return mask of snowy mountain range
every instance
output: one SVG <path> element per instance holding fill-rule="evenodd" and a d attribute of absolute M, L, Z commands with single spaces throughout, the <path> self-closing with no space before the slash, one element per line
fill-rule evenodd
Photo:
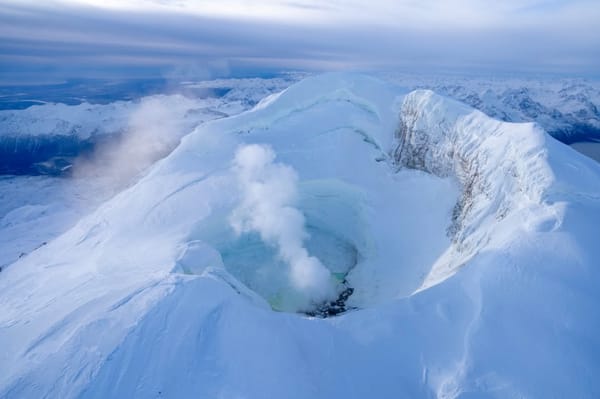
<path fill-rule="evenodd" d="M 600 141 L 600 83 L 594 80 L 559 78 L 554 79 L 548 78 L 531 79 L 515 78 L 483 78 L 471 77 L 467 78 L 450 76 L 436 77 L 418 77 L 413 75 L 387 74 L 385 79 L 414 90 L 420 88 L 430 89 L 440 94 L 453 98 L 481 111 L 496 119 L 509 122 L 536 122 L 554 137 L 568 144 L 579 141 Z"/>
<path fill-rule="evenodd" d="M 467 105 L 428 90 L 412 91 L 379 79 L 349 74 L 329 74 L 305 79 L 259 101 L 244 96 L 230 104 L 173 97 L 178 113 L 171 141 L 134 159 L 132 178 L 116 192 L 101 199 L 73 227 L 5 267 L 0 274 L 0 397 L 136 397 L 355 398 L 374 397 L 499 398 L 600 397 L 600 352 L 598 298 L 600 246 L 600 165 L 543 132 L 549 104 L 539 109 L 522 100 L 534 94 L 507 91 L 501 103 L 507 119 L 521 116 L 507 111 L 516 107 L 540 123 L 513 123 L 491 118 Z M 67 119 L 67 133 L 84 139 L 99 134 L 86 127 L 72 132 L 74 117 L 60 117 L 37 130 L 24 125 L 47 105 L 3 113 L 2 126 L 15 126 L 14 136 L 45 134 Z M 97 114 L 106 109 L 105 126 L 130 126 L 153 119 L 153 106 L 138 119 L 114 116 L 132 104 L 101 108 L 85 104 L 69 109 Z M 581 112 L 579 99 L 562 101 L 561 122 L 568 114 L 597 127 L 597 114 Z M 597 91 L 587 97 L 593 106 Z M 94 172 L 105 163 L 91 163 Z"/>
<path fill-rule="evenodd" d="M 161 141 L 165 148 L 163 155 L 174 148 L 179 139 L 199 123 L 236 114 L 251 108 L 267 95 L 283 90 L 299 77 L 292 75 L 286 78 L 260 79 L 233 79 L 202 82 L 183 82 L 179 91 L 187 94 L 153 95 L 130 101 L 117 101 L 104 104 L 83 102 L 77 105 L 70 105 L 59 103 L 48 103 L 15 110 L 0 110 L 0 174 L 46 174 L 61 175 L 71 167 L 75 158 L 95 152 L 97 148 L 133 136 L 139 137 L 140 141 Z"/>
<path fill-rule="evenodd" d="M 206 120 L 232 115 L 250 109 L 266 96 L 280 91 L 307 75 L 297 73 L 278 78 L 219 79 L 206 81 L 178 83 L 179 91 L 187 95 L 156 95 L 130 101 L 120 101 L 104 104 L 91 104 L 86 102 L 76 105 L 53 103 L 32 106 L 23 110 L 0 110 L 0 174 L 61 174 L 70 167 L 75 157 L 93 152 L 96 146 L 121 136 L 133 128 L 131 119 L 136 118 L 137 127 L 142 124 L 140 120 L 149 117 L 151 125 L 160 127 L 162 136 L 175 143 L 194 126 Z M 468 104 L 494 118 L 509 122 L 536 122 L 553 136 L 568 144 L 589 141 L 596 142 L 600 140 L 600 86 L 599 82 L 576 79 L 539 80 L 436 77 L 387 74 L 381 77 L 410 90 L 426 88 Z M 156 114 L 163 120 L 178 120 L 178 126 L 161 127 Z M 150 110 L 151 117 L 139 113 Z"/>

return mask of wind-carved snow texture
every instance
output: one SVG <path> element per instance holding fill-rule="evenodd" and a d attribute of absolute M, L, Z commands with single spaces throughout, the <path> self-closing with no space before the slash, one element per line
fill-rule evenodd
<path fill-rule="evenodd" d="M 289 273 L 292 284 L 307 296 L 314 305 L 334 298 L 335 292 L 330 272 L 319 259 L 309 254 L 303 242 L 308 236 L 305 227 L 305 217 L 294 205 L 298 200 L 297 175 L 293 168 L 280 163 L 275 163 L 275 154 L 271 147 L 265 145 L 251 144 L 239 148 L 235 155 L 234 168 L 242 194 L 241 203 L 233 212 L 229 221 L 237 234 L 257 232 L 265 242 L 276 247 L 279 256 L 290 268 Z"/>

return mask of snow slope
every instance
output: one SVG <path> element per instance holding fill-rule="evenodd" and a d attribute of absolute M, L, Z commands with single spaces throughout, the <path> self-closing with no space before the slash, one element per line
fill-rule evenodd
<path fill-rule="evenodd" d="M 168 154 L 178 143 L 181 137 L 203 122 L 239 113 L 256 105 L 266 95 L 282 90 L 298 78 L 292 75 L 285 78 L 261 79 L 236 79 L 216 80 L 198 83 L 189 82 L 180 89 L 188 95 L 151 95 L 134 101 L 117 101 L 107 104 L 93 104 L 85 102 L 78 105 L 50 103 L 21 110 L 0 110 L 0 226 L 0 268 L 5 267 L 64 232 L 101 203 L 140 177 L 149 165 Z M 213 90 L 227 90 L 226 94 L 209 93 Z M 55 175 L 75 177 L 67 179 L 56 178 Z"/>
<path fill-rule="evenodd" d="M 459 103 L 424 90 L 408 93 L 370 77 L 333 74 L 306 79 L 250 112 L 201 125 L 135 185 L 114 197 L 63 235 L 6 268 L 0 275 L 0 397 L 290 397 L 436 397 L 440 398 L 497 397 L 597 397 L 600 348 L 597 286 L 599 282 L 600 166 L 550 137 L 535 125 L 502 123 Z M 271 245 L 252 232 L 237 235 L 230 224 L 232 212 L 245 202 L 234 163 L 236 152 L 250 144 L 269 145 L 277 163 L 296 172 L 296 195 L 282 205 L 299 210 L 304 218 L 303 246 L 330 270 L 338 291 L 350 285 L 355 291 L 346 304 L 354 309 L 336 317 L 316 318 L 294 312 L 318 304 L 290 281 L 288 268 Z"/>
<path fill-rule="evenodd" d="M 4 268 L 63 233 L 78 221 L 114 194 L 103 182 L 93 179 L 62 179 L 44 176 L 0 176 L 0 255 L 0 268 Z"/>

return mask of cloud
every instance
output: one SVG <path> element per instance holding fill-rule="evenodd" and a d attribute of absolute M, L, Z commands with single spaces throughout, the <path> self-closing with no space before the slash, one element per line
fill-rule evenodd
<path fill-rule="evenodd" d="M 234 171 L 237 176 L 242 195 L 241 203 L 232 213 L 231 224 L 237 234 L 252 232 L 259 233 L 263 241 L 276 247 L 279 256 L 289 267 L 290 278 L 292 285 L 306 296 L 315 305 L 335 298 L 336 294 L 329 270 L 315 256 L 310 256 L 303 242 L 308 236 L 305 227 L 305 220 L 303 215 L 294 205 L 297 199 L 297 175 L 291 167 L 280 163 L 275 163 L 275 152 L 267 145 L 250 144 L 239 148 L 234 158 Z"/>
<path fill-rule="evenodd" d="M 45 2 L 6 2 L 0 10 L 0 68 L 11 73 L 44 72 L 62 77 L 84 77 L 102 72 L 137 77 L 156 76 L 188 64 L 226 63 L 232 73 L 289 69 L 329 70 L 336 69 L 360 69 L 447 70 L 497 72 L 529 72 L 597 73 L 600 62 L 600 32 L 596 27 L 600 14 L 600 6 L 597 1 L 582 0 L 568 1 L 509 0 L 501 2 L 477 0 L 370 1 L 308 0 L 286 1 L 265 0 L 254 2 L 227 0 L 217 2 L 191 1 L 166 2 L 145 0 L 105 1 L 94 0 L 61 2 L 49 0 Z"/>

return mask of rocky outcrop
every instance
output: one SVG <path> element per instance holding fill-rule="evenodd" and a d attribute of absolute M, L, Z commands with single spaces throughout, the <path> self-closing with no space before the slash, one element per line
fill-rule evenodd
<path fill-rule="evenodd" d="M 460 184 L 462 192 L 453 210 L 452 221 L 447 231 L 454 244 L 454 250 L 463 255 L 452 259 L 468 259 L 489 239 L 489 232 L 493 224 L 504 219 L 510 211 L 527 202 L 541 202 L 553 176 L 546 163 L 545 133 L 534 124 L 515 124 L 497 121 L 465 105 L 425 90 L 418 90 L 407 95 L 402 104 L 398 128 L 395 135 L 396 143 L 391 156 L 397 167 L 416 169 L 445 178 L 454 178 Z"/>

